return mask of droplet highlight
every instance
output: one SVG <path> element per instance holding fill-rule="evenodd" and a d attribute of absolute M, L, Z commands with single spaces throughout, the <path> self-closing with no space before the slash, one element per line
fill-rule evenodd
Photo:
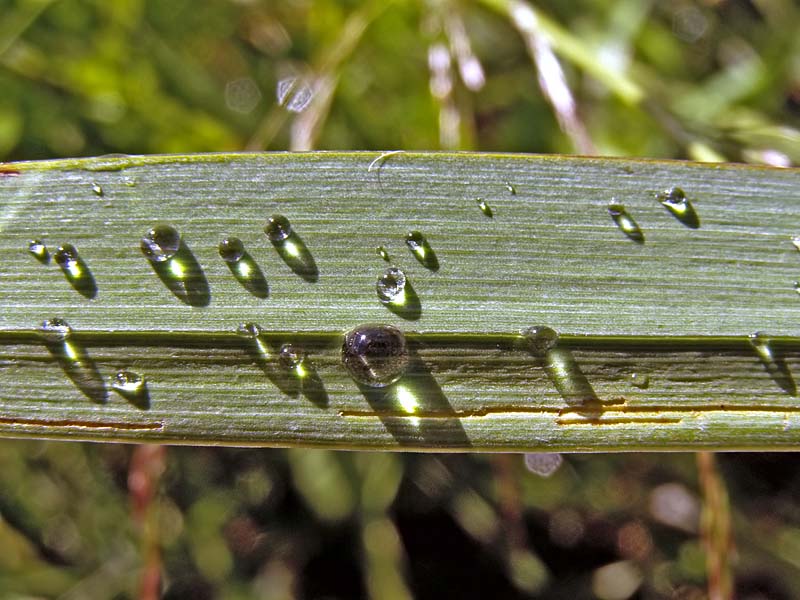
<path fill-rule="evenodd" d="M 41 326 L 39 331 L 41 336 L 46 342 L 57 343 L 62 342 L 68 339 L 72 333 L 72 329 L 68 323 L 63 318 L 52 318 L 44 321 Z"/>
<path fill-rule="evenodd" d="M 790 239 L 792 243 L 798 251 L 800 251 L 800 236 L 794 236 Z"/>
<path fill-rule="evenodd" d="M 96 196 L 100 197 L 104 196 L 104 191 L 102 187 L 99 183 L 93 181 L 92 186 L 92 190 Z"/>
<path fill-rule="evenodd" d="M 647 389 L 650 384 L 650 379 L 648 374 L 644 373 L 635 372 L 630 375 L 629 381 L 631 385 L 639 389 Z"/>
<path fill-rule="evenodd" d="M 553 475 L 563 463 L 563 458 L 561 454 L 557 453 L 526 453 L 524 456 L 525 467 L 531 472 L 541 477 L 547 478 Z"/>
<path fill-rule="evenodd" d="M 263 299 L 269 297 L 269 287 L 262 270 L 245 248 L 243 243 L 239 238 L 230 236 L 222 240 L 218 247 L 219 254 L 226 263 L 232 274 L 245 289 L 255 296 Z"/>
<path fill-rule="evenodd" d="M 404 334 L 398 329 L 389 325 L 361 325 L 346 333 L 342 347 L 342 363 L 352 378 L 360 385 L 376 388 L 386 387 L 399 380 L 407 370 L 409 365 L 409 353 Z"/>
<path fill-rule="evenodd" d="M 37 239 L 35 240 L 30 240 L 27 248 L 28 252 L 41 263 L 45 264 L 49 263 L 50 258 L 50 254 L 45 243 Z"/>
<path fill-rule="evenodd" d="M 145 378 L 140 374 L 134 371 L 123 369 L 118 371 L 112 376 L 110 387 L 129 402 L 135 406 L 142 409 L 148 409 L 150 405 L 149 393 Z"/>
<path fill-rule="evenodd" d="M 609 215 L 618 227 L 628 238 L 637 243 L 643 244 L 645 240 L 644 235 L 641 229 L 634 219 L 632 218 L 623 204 L 613 200 L 607 207 Z"/>
<path fill-rule="evenodd" d="M 276 214 L 269 218 L 264 228 L 264 231 L 270 241 L 276 243 L 286 240 L 292 234 L 292 227 L 289 220 L 285 216 Z"/>
<path fill-rule="evenodd" d="M 57 249 L 53 256 L 54 260 L 59 266 L 64 274 L 66 279 L 75 290 L 85 297 L 91 299 L 95 297 L 97 293 L 97 288 L 95 280 L 85 261 L 82 259 L 76 247 L 71 244 L 64 244 Z"/>
<path fill-rule="evenodd" d="M 763 332 L 759 331 L 749 335 L 748 340 L 768 374 L 776 384 L 788 394 L 792 396 L 797 396 L 797 386 L 792 374 L 783 356 L 774 345 L 769 335 Z"/>
<path fill-rule="evenodd" d="M 295 371 L 299 376 L 303 376 L 303 364 L 306 358 L 305 353 L 294 346 L 293 344 L 288 343 L 281 346 L 278 355 L 278 361 L 281 367 L 287 370 Z"/>
<path fill-rule="evenodd" d="M 508 192 L 512 195 L 516 195 L 517 193 L 516 187 L 511 183 L 507 182 L 505 186 Z"/>
<path fill-rule="evenodd" d="M 407 280 L 406 276 L 403 270 L 395 267 L 392 267 L 385 270 L 383 274 L 378 279 L 376 283 L 376 289 L 377 295 L 380 301 L 386 303 L 397 303 L 402 304 L 405 298 L 405 292 Z"/>
<path fill-rule="evenodd" d="M 405 240 L 407 246 L 415 257 L 423 266 L 432 271 L 439 271 L 439 261 L 433 249 L 425 236 L 420 232 L 415 230 L 408 233 Z"/>
<path fill-rule="evenodd" d="M 147 259 L 154 263 L 160 263 L 165 262 L 174 257 L 181 247 L 181 236 L 177 229 L 170 225 L 163 224 L 155 226 L 148 231 L 142 239 L 140 244 L 141 250 Z"/>
<path fill-rule="evenodd" d="M 700 222 L 699 217 L 692 203 L 686 196 L 685 192 L 680 187 L 673 187 L 655 195 L 659 202 L 679 221 L 689 228 L 696 229 L 700 227 Z"/>
<path fill-rule="evenodd" d="M 382 259 L 387 262 L 391 261 L 390 260 L 390 256 L 387 249 L 383 246 L 380 246 L 376 248 L 376 254 Z"/>
<path fill-rule="evenodd" d="M 493 218 L 493 210 L 485 200 L 479 197 L 476 201 L 479 208 L 484 215 L 489 218 Z"/>

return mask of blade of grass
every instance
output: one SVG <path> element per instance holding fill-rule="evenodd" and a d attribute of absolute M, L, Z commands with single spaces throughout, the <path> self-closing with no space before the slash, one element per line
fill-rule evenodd
<path fill-rule="evenodd" d="M 548 156 L 396 153 L 370 170 L 374 152 L 114 157 L 0 165 L 0 434 L 9 436 L 248 445 L 326 446 L 348 448 L 568 451 L 708 448 L 797 449 L 800 439 L 794 372 L 800 360 L 795 236 L 800 185 L 799 171 L 729 165 Z M 383 393 L 362 389 L 349 377 L 340 360 L 342 333 L 364 322 L 394 324 L 405 331 L 412 352 L 409 374 Z M 207 292 L 199 303 L 169 290 L 140 252 L 139 240 L 156 223 L 170 223 L 182 233 L 186 250 L 201 269 Z M 43 265 L 27 252 L 28 240 L 41 238 L 51 247 L 73 243 L 97 284 L 92 300 L 75 291 L 56 264 Z M 375 281 L 388 265 L 374 251 L 384 245 L 394 265 L 403 268 L 419 299 L 418 312 L 389 311 L 376 297 Z M 217 252 L 217 243 L 230 234 L 239 237 L 268 282 L 268 297 L 254 295 L 239 283 Z M 287 216 L 318 268 L 314 278 L 273 248 L 261 230 L 272 213 Z M 699 227 L 687 227 L 657 201 L 656 192 L 680 185 L 694 204 Z M 518 332 L 533 325 L 548 325 L 562 334 L 554 354 L 532 355 Z M 63 318 L 74 328 L 69 353 L 44 343 L 37 329 L 44 319 Z M 122 368 L 146 378 L 147 402 L 111 393 L 111 378 Z M 276 352 L 286 342 L 308 352 L 309 380 L 283 371 Z M 406 233 L 423 231 L 437 256 L 439 270 L 424 268 L 405 246 Z M 622 203 L 643 232 L 641 244 L 629 239 L 607 213 L 611 197 Z M 241 322 L 258 322 L 264 329 L 262 355 L 234 332 Z M 760 329 L 775 336 L 759 350 L 747 337 Z M 475 199 L 483 198 L 493 211 L 490 219 Z"/>

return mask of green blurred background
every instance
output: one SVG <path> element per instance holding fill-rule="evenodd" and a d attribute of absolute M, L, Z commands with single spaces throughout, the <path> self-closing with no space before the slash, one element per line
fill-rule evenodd
<path fill-rule="evenodd" d="M 467 1 L 244 0 L 0 0 L 0 161 L 106 154 L 305 149 L 439 149 L 616 155 L 739 161 L 785 166 L 800 163 L 800 4 L 788 0 L 706 1 L 587 0 L 530 4 L 501 0 Z M 0 445 L 0 598 L 507 598 L 704 598 L 708 592 L 706 558 L 721 559 L 717 574 L 732 571 L 737 598 L 800 598 L 800 472 L 793 455 L 731 454 L 706 463 L 692 455 L 569 456 L 557 472 L 546 479 L 527 471 L 521 456 L 363 454 L 322 451 L 175 448 L 4 441 Z M 723 532 L 729 498 L 734 547 Z"/>

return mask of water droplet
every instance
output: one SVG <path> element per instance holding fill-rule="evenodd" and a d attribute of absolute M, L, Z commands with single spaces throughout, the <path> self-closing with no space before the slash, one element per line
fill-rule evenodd
<path fill-rule="evenodd" d="M 93 181 L 92 186 L 92 190 L 98 197 L 102 197 L 104 195 L 104 191 L 102 187 L 99 183 Z"/>
<path fill-rule="evenodd" d="M 791 396 L 797 396 L 797 386 L 790 370 L 783 355 L 774 347 L 770 336 L 763 332 L 759 331 L 748 336 L 749 342 L 756 352 L 763 366 L 775 383 Z"/>
<path fill-rule="evenodd" d="M 563 463 L 563 458 L 561 454 L 557 453 L 525 453 L 524 458 L 526 468 L 531 472 L 542 477 L 549 477 L 554 474 Z"/>
<path fill-rule="evenodd" d="M 262 330 L 260 326 L 256 324 L 251 322 L 246 322 L 248 323 L 243 323 L 238 326 L 236 332 L 240 336 L 249 339 L 255 339 L 261 334 Z"/>
<path fill-rule="evenodd" d="M 302 365 L 306 358 L 305 353 L 297 349 L 291 344 L 287 343 L 282 345 L 279 351 L 278 358 L 279 363 L 284 369 L 299 371 L 302 369 Z"/>
<path fill-rule="evenodd" d="M 439 270 L 439 263 L 435 253 L 425 236 L 420 232 L 415 230 L 410 232 L 406 236 L 406 244 L 409 248 L 417 260 L 424 266 L 430 270 L 435 271 Z"/>
<path fill-rule="evenodd" d="M 390 261 L 390 257 L 388 252 L 386 248 L 384 246 L 380 246 L 376 248 L 376 254 L 385 261 L 388 262 Z"/>
<path fill-rule="evenodd" d="M 516 195 L 517 193 L 515 186 L 509 182 L 508 181 L 505 185 L 506 188 L 511 195 Z"/>
<path fill-rule="evenodd" d="M 648 374 L 635 372 L 630 375 L 630 381 L 631 385 L 637 388 L 642 389 L 647 389 L 650 384 L 650 379 Z"/>
<path fill-rule="evenodd" d="M 523 331 L 522 334 L 526 339 L 530 351 L 537 355 L 543 355 L 557 344 L 560 335 L 552 328 L 545 326 L 533 326 Z"/>
<path fill-rule="evenodd" d="M 799 252 L 800 250 L 800 236 L 793 236 L 791 239 L 792 243 Z"/>
<path fill-rule="evenodd" d="M 680 187 L 672 187 L 656 195 L 657 200 L 682 223 L 686 226 L 693 229 L 699 228 L 700 224 L 699 217 L 692 203 L 686 196 L 685 192 Z"/>
<path fill-rule="evenodd" d="M 38 240 L 31 240 L 28 244 L 28 252 L 36 258 L 39 262 L 44 263 L 49 262 L 50 256 L 49 252 L 46 246 L 42 241 Z"/>
<path fill-rule="evenodd" d="M 123 182 L 125 186 L 130 187 L 134 187 L 137 185 L 137 181 L 135 177 L 134 177 L 127 176 L 123 178 Z"/>
<path fill-rule="evenodd" d="M 493 210 L 484 199 L 478 198 L 476 201 L 479 208 L 485 216 L 489 218 L 493 218 Z"/>
<path fill-rule="evenodd" d="M 797 293 L 800 294 L 800 281 L 795 281 L 793 285 L 794 288 Z"/>
<path fill-rule="evenodd" d="M 630 239 L 638 243 L 644 243 L 644 236 L 639 226 L 629 214 L 624 205 L 613 200 L 608 206 L 608 212 L 612 219 L 624 234 Z"/>
<path fill-rule="evenodd" d="M 407 279 L 405 274 L 401 269 L 394 267 L 389 267 L 378 279 L 376 285 L 376 291 L 379 299 L 385 303 L 395 302 L 402 303 L 404 295 Z"/>
<path fill-rule="evenodd" d="M 79 258 L 77 250 L 72 244 L 64 244 L 58 248 L 54 255 L 55 262 L 65 270 L 70 270 L 76 266 Z"/>
<path fill-rule="evenodd" d="M 241 260 L 245 253 L 243 242 L 238 237 L 227 237 L 220 242 L 218 249 L 219 253 L 223 260 L 229 263 L 235 263 Z"/>
<path fill-rule="evenodd" d="M 398 329 L 389 325 L 361 325 L 351 330 L 345 335 L 342 350 L 342 361 L 352 378 L 361 385 L 378 388 L 385 387 L 397 381 L 406 371 L 409 365 L 409 354 L 404 334 Z"/>
<path fill-rule="evenodd" d="M 770 348 L 770 337 L 764 332 L 758 331 L 749 335 L 748 339 L 750 343 L 760 356 L 769 360 L 772 360 L 772 352 Z"/>
<path fill-rule="evenodd" d="M 46 342 L 61 342 L 68 339 L 72 332 L 70 325 L 63 318 L 52 318 L 44 321 L 40 328 L 40 335 Z"/>
<path fill-rule="evenodd" d="M 276 214 L 269 218 L 264 228 L 264 231 L 270 241 L 274 243 L 278 243 L 287 239 L 292 234 L 292 227 L 289 221 L 285 216 Z"/>
<path fill-rule="evenodd" d="M 145 257 L 153 263 L 159 263 L 164 262 L 172 258 L 179 251 L 181 244 L 181 235 L 173 226 L 165 225 L 158 225 L 150 229 L 141 240 L 141 250 Z"/>
<path fill-rule="evenodd" d="M 143 376 L 135 372 L 127 370 L 120 370 L 112 377 L 111 388 L 123 395 L 136 395 L 141 393 L 145 386 L 145 380 Z"/>

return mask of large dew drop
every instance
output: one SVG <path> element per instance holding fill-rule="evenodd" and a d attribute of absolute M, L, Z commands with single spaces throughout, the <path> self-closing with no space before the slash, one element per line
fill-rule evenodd
<path fill-rule="evenodd" d="M 170 225 L 157 225 L 149 230 L 142 239 L 140 247 L 142 252 L 151 262 L 158 263 L 164 262 L 170 259 L 177 253 L 180 248 L 181 242 L 181 235 L 175 228 Z"/>
<path fill-rule="evenodd" d="M 57 343 L 62 342 L 68 339 L 72 333 L 72 330 L 69 324 L 62 318 L 52 318 L 44 321 L 40 328 L 40 335 L 46 342 Z"/>
<path fill-rule="evenodd" d="M 221 241 L 218 247 L 219 254 L 226 263 L 235 263 L 241 260 L 245 253 L 244 244 L 238 237 L 227 237 Z"/>
<path fill-rule="evenodd" d="M 119 370 L 113 377 L 111 381 L 111 387 L 116 391 L 122 395 L 134 395 L 139 394 L 143 391 L 145 384 L 144 377 L 135 372 L 127 370 Z"/>
<path fill-rule="evenodd" d="M 533 326 L 523 331 L 522 334 L 525 338 L 529 349 L 533 354 L 540 356 L 544 354 L 555 346 L 559 338 L 558 332 L 551 328 L 546 326 Z"/>
<path fill-rule="evenodd" d="M 409 354 L 404 334 L 398 329 L 389 325 L 373 325 L 359 325 L 345 335 L 342 347 L 342 363 L 356 382 L 365 386 L 379 388 L 388 386 L 402 377 L 409 367 Z"/>
<path fill-rule="evenodd" d="M 280 243 L 287 239 L 292 234 L 292 227 L 289 221 L 285 216 L 276 214 L 269 218 L 264 228 L 264 231 L 270 241 L 274 243 Z"/>

